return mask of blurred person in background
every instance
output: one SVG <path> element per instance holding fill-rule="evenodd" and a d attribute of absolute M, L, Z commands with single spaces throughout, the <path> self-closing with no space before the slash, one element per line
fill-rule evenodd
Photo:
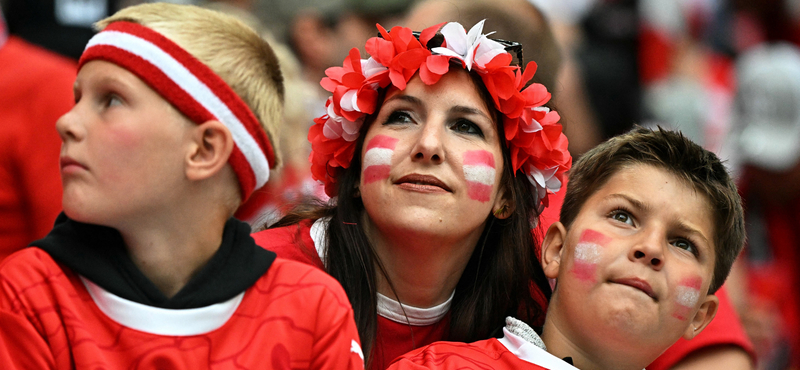
<path fill-rule="evenodd" d="M 55 121 L 73 106 L 72 85 L 76 75 L 76 63 L 66 58 L 31 44 L 14 35 L 10 35 L 6 29 L 2 10 L 0 10 L 0 102 L 0 118 L 4 133 L 0 138 L 0 260 L 31 242 L 46 235 L 51 228 L 61 208 L 61 187 L 59 163 L 61 141 L 55 129 Z"/>
<path fill-rule="evenodd" d="M 758 369 L 800 369 L 800 273 L 797 268 L 800 256 L 800 50 L 794 45 L 785 43 L 760 45 L 741 55 L 737 63 L 738 90 L 736 94 L 733 125 L 729 143 L 732 163 L 740 172 L 740 191 L 744 201 L 748 241 L 738 267 L 742 277 L 741 292 L 732 292 L 747 331 L 754 343 L 759 358 Z"/>

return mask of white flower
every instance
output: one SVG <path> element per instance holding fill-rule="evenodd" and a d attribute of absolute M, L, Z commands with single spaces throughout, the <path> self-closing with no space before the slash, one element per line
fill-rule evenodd
<path fill-rule="evenodd" d="M 504 47 L 500 44 L 485 37 L 491 34 L 481 34 L 485 20 L 482 20 L 472 27 L 468 34 L 465 30 L 462 25 L 456 22 L 451 22 L 446 25 L 440 30 L 446 42 L 446 47 L 441 47 L 433 48 L 432 52 L 442 55 L 451 56 L 460 59 L 465 63 L 467 70 L 471 70 L 473 64 L 482 67 L 497 55 L 505 52 Z"/>
<path fill-rule="evenodd" d="M 541 201 L 546 195 L 548 191 L 552 193 L 558 192 L 561 187 L 561 182 L 555 175 L 558 169 L 558 167 L 549 168 L 544 170 L 541 170 L 530 164 L 526 175 L 529 180 L 537 190 L 537 200 Z"/>
<path fill-rule="evenodd" d="M 384 66 L 371 57 L 368 59 L 362 59 L 361 64 L 362 72 L 365 78 L 368 78 L 376 74 L 388 69 L 388 68 Z"/>
<path fill-rule="evenodd" d="M 329 139 L 335 139 L 341 137 L 350 142 L 354 141 L 358 138 L 361 125 L 363 123 L 363 119 L 359 119 L 354 122 L 337 115 L 334 111 L 333 104 L 328 104 L 326 108 L 327 110 L 328 118 L 323 127 L 323 135 Z M 328 101 L 332 100 L 331 96 Z"/>

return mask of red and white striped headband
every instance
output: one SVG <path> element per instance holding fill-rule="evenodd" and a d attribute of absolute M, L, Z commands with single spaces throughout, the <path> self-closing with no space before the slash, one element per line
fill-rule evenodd
<path fill-rule="evenodd" d="M 155 31 L 139 24 L 121 21 L 110 24 L 102 31 L 90 39 L 79 61 L 79 68 L 91 60 L 105 60 L 124 68 L 135 74 L 191 120 L 199 124 L 213 119 L 224 124 L 231 132 L 235 146 L 229 160 L 239 180 L 243 201 L 247 199 L 253 191 L 263 186 L 268 181 L 269 171 L 275 164 L 275 154 L 268 137 L 251 110 L 223 79 L 208 67 L 178 45 Z"/>

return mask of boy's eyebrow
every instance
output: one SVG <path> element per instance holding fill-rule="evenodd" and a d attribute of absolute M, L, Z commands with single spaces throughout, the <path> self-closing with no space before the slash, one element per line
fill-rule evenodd
<path fill-rule="evenodd" d="M 630 203 L 635 208 L 642 211 L 647 211 L 651 209 L 651 207 L 644 203 L 625 194 L 619 193 L 609 195 L 609 198 L 620 198 Z"/>

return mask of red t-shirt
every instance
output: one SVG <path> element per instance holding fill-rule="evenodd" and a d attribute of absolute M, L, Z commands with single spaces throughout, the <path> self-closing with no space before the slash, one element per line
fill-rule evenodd
<path fill-rule="evenodd" d="M 276 259 L 267 272 L 251 287 L 229 301 L 195 309 L 171 310 L 152 307 L 129 301 L 113 295 L 55 262 L 47 253 L 37 248 L 29 248 L 9 256 L 0 266 L 0 362 L 4 369 L 328 369 L 363 369 L 363 362 L 352 310 L 341 286 L 331 278 L 318 270 L 293 261 Z"/>
<path fill-rule="evenodd" d="M 45 236 L 52 228 L 56 217 L 60 211 L 62 194 L 59 165 L 61 141 L 55 127 L 56 120 L 74 105 L 72 88 L 77 72 L 76 63 L 11 36 L 5 45 L 0 46 L 0 112 L 4 131 L 0 137 L 0 261 L 8 255 Z"/>

